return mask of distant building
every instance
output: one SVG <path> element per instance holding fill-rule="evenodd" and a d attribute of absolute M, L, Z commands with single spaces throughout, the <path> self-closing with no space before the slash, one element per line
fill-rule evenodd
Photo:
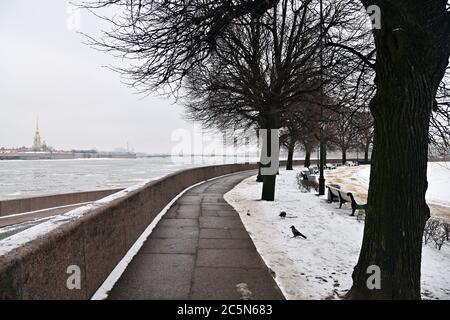
<path fill-rule="evenodd" d="M 98 159 L 102 158 L 131 159 L 137 158 L 136 153 L 123 149 L 117 150 L 113 152 L 99 152 L 95 150 L 71 150 L 73 151 L 56 150 L 50 146 L 43 140 L 41 138 L 39 126 L 39 119 L 37 116 L 36 121 L 36 127 L 32 147 L 30 148 L 25 147 L 9 149 L 4 148 L 0 148 L 0 160 L 49 160 L 72 159 Z"/>
<path fill-rule="evenodd" d="M 33 151 L 37 152 L 42 150 L 41 138 L 39 130 L 39 119 L 37 116 L 36 123 L 36 129 L 33 142 L 32 149 Z"/>

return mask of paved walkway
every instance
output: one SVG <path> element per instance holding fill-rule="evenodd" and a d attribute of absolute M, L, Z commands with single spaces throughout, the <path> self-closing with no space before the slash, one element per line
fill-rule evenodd
<path fill-rule="evenodd" d="M 250 298 L 251 299 L 285 299 L 270 274 L 269 270 L 257 252 L 236 211 L 223 199 L 223 195 L 244 179 L 255 173 L 245 172 L 228 176 L 204 183 L 190 190 L 177 200 L 153 231 L 151 235 L 125 271 L 110 293 L 109 299 L 164 299 L 168 300 L 179 299 L 221 299 L 225 300 Z"/>

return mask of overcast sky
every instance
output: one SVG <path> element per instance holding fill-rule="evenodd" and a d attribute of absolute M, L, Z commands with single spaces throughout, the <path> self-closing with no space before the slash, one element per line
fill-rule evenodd
<path fill-rule="evenodd" d="M 175 143 L 171 141 L 172 132 L 181 128 L 192 130 L 193 124 L 183 120 L 183 108 L 166 99 L 159 97 L 143 97 L 122 83 L 119 75 L 105 68 L 105 65 L 117 63 L 110 55 L 96 51 L 83 44 L 83 37 L 70 28 L 75 20 L 70 15 L 70 1 L 62 0 L 41 0 L 37 1 L 23 0 L 0 0 L 0 146 L 10 147 L 26 145 L 31 146 L 33 139 L 36 115 L 39 114 L 42 138 L 50 145 L 58 149 L 91 148 L 95 147 L 100 150 L 112 150 L 118 147 L 126 147 L 127 141 L 135 151 L 154 153 L 170 153 Z M 94 35 L 100 33 L 99 21 L 87 13 L 82 13 L 80 21 L 81 32 Z"/>

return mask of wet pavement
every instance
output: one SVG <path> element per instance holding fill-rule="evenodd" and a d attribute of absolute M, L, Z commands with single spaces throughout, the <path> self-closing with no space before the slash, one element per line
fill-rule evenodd
<path fill-rule="evenodd" d="M 167 300 L 184 299 L 206 299 L 228 300 L 251 299 L 284 299 L 269 270 L 259 255 L 238 214 L 224 199 L 223 195 L 244 179 L 256 173 L 252 171 L 230 175 L 206 182 L 189 190 L 175 202 L 156 227 L 109 294 L 109 299 Z"/>

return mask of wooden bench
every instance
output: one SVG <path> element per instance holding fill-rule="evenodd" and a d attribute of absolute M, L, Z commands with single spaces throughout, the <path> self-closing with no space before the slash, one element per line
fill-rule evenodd
<path fill-rule="evenodd" d="M 328 202 L 331 203 L 335 200 L 339 201 L 340 199 L 339 193 L 340 189 L 340 186 L 338 185 L 328 185 L 326 186 L 328 189 Z"/>
<path fill-rule="evenodd" d="M 358 204 L 355 199 L 352 193 L 350 192 L 346 192 L 340 189 L 340 186 L 336 185 L 329 185 L 327 186 L 328 190 L 328 199 L 329 203 L 334 202 L 335 198 L 340 203 L 339 208 L 342 208 L 342 205 L 346 203 L 351 203 L 352 212 L 351 216 L 355 216 L 356 209 L 357 210 L 365 210 L 367 206 L 366 204 Z"/>

